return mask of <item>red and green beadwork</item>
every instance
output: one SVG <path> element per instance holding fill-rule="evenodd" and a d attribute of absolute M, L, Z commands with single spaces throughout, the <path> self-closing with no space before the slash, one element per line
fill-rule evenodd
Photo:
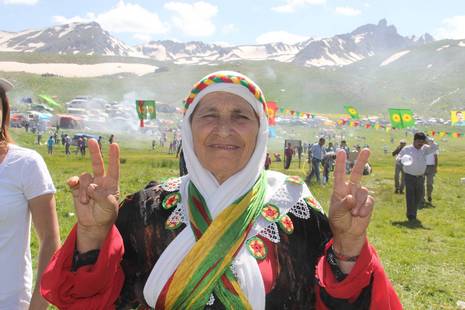
<path fill-rule="evenodd" d="M 323 210 L 319 203 L 318 202 L 313 196 L 311 196 L 304 198 L 304 199 L 308 206 L 309 206 L 313 208 L 319 210 L 317 211 L 323 212 Z"/>
<path fill-rule="evenodd" d="M 292 183 L 295 184 L 300 184 L 298 185 L 304 184 L 303 180 L 298 176 L 289 176 L 286 178 L 286 182 Z"/>
<path fill-rule="evenodd" d="M 174 230 L 178 228 L 182 225 L 182 221 L 180 220 L 181 219 L 176 217 L 171 219 L 170 218 L 166 220 L 165 225 L 165 229 L 172 230 Z"/>
<path fill-rule="evenodd" d="M 246 77 L 232 74 L 220 73 L 219 71 L 218 73 L 212 74 L 208 76 L 194 85 L 189 96 L 185 99 L 185 107 L 186 111 L 189 106 L 194 100 L 198 93 L 207 87 L 212 84 L 221 83 L 226 83 L 240 85 L 247 89 L 262 105 L 265 112 L 267 111 L 266 106 L 266 102 L 263 95 L 260 90 L 258 86 L 252 81 Z"/>
<path fill-rule="evenodd" d="M 262 260 L 266 257 L 268 250 L 264 242 L 260 238 L 255 236 L 255 237 L 250 238 L 246 243 L 247 249 L 252 256 L 258 260 Z"/>
<path fill-rule="evenodd" d="M 290 217 L 288 215 L 284 215 L 279 219 L 278 223 L 281 229 L 287 234 L 292 234 L 294 230 L 294 226 L 292 221 Z"/>
<path fill-rule="evenodd" d="M 168 210 L 172 209 L 174 207 L 181 201 L 181 197 L 178 191 L 177 193 L 172 193 L 167 195 L 164 199 L 162 203 L 162 205 L 163 209 Z"/>
<path fill-rule="evenodd" d="M 280 216 L 280 212 L 278 207 L 272 204 L 268 203 L 262 209 L 262 216 L 269 222 L 274 222 L 278 220 Z"/>

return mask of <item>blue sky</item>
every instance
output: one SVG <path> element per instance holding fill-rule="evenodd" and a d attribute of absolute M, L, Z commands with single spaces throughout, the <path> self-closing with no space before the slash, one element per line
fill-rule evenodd
<path fill-rule="evenodd" d="M 194 40 L 231 45 L 265 43 L 274 41 L 297 42 L 311 37 L 318 38 L 349 32 L 362 24 L 375 23 L 385 17 L 389 24 L 395 25 L 401 35 L 420 35 L 427 31 L 437 38 L 447 38 L 460 39 L 465 38 L 465 0 L 287 0 L 223 0 L 190 1 L 94 0 L 66 1 L 50 0 L 0 0 L 0 30 L 14 32 L 26 29 L 40 29 L 54 25 L 75 21 L 97 21 L 114 36 L 131 45 L 150 40 L 171 39 L 184 42 Z"/>

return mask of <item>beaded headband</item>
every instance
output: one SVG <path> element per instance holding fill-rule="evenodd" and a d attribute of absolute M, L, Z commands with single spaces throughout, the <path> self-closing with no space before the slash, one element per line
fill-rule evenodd
<path fill-rule="evenodd" d="M 242 75 L 234 75 L 234 72 L 228 72 L 228 74 L 222 73 L 217 73 L 209 75 L 200 81 L 195 84 L 189 95 L 185 101 L 185 109 L 187 110 L 190 105 L 194 100 L 198 93 L 210 85 L 218 83 L 228 83 L 233 84 L 240 85 L 248 89 L 251 94 L 261 103 L 263 108 L 266 114 L 266 102 L 262 93 L 260 89 L 253 81 L 246 77 Z"/>

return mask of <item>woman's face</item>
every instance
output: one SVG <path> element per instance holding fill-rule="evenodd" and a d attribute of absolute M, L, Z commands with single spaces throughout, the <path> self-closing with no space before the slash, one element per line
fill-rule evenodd
<path fill-rule="evenodd" d="M 192 114 L 191 124 L 195 154 L 204 168 L 210 171 L 216 178 L 220 184 L 245 167 L 251 156 L 255 148 L 259 127 L 259 121 L 255 112 L 249 103 L 241 97 L 227 92 L 213 92 L 203 97 Z"/>

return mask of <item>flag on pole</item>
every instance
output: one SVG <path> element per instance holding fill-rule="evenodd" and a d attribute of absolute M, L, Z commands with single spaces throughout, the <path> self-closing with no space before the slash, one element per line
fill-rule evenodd
<path fill-rule="evenodd" d="M 136 100 L 136 110 L 138 114 L 138 117 L 140 121 L 140 127 L 144 127 L 144 120 L 147 119 L 155 119 L 156 117 L 156 108 L 155 101 L 153 100 Z"/>
<path fill-rule="evenodd" d="M 351 119 L 359 119 L 359 115 L 358 111 L 355 107 L 351 106 L 345 105 L 344 108 L 349 115 L 350 115 Z"/>
<path fill-rule="evenodd" d="M 413 113 L 412 110 L 408 109 L 389 109 L 390 120 L 392 128 L 404 128 L 411 127 L 415 125 L 415 121 L 413 117 Z"/>
<path fill-rule="evenodd" d="M 275 120 L 278 109 L 276 102 L 270 101 L 269 100 L 266 104 L 267 108 L 268 122 L 269 126 L 273 126 L 277 123 L 276 122 Z"/>

